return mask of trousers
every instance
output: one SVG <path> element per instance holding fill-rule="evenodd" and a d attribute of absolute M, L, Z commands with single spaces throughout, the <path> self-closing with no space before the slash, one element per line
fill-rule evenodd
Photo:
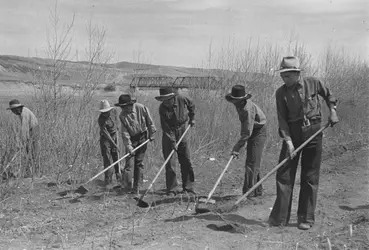
<path fill-rule="evenodd" d="M 269 221 L 275 225 L 286 225 L 289 223 L 291 212 L 293 190 L 298 163 L 301 155 L 301 172 L 300 187 L 297 216 L 299 223 L 308 223 L 312 225 L 315 220 L 315 212 L 319 181 L 319 176 L 321 163 L 322 147 L 322 132 L 310 142 L 291 160 L 278 169 L 276 176 L 276 182 L 277 196 L 273 208 L 269 217 Z M 303 142 L 320 129 L 321 126 L 320 121 L 313 123 L 306 129 L 302 128 L 303 124 L 302 120 L 297 122 L 290 123 L 289 126 L 291 138 L 295 148 L 299 147 Z M 287 145 L 284 141 L 283 143 L 279 158 L 279 162 L 280 162 L 287 157 L 288 151 Z"/>

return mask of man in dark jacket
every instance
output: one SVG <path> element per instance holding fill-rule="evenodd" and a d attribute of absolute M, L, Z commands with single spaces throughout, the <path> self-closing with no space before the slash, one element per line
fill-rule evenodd
<path fill-rule="evenodd" d="M 176 143 L 183 134 L 186 129 L 187 121 L 192 127 L 195 124 L 194 117 L 195 106 L 190 98 L 181 95 L 175 92 L 173 88 L 167 87 L 163 87 L 159 89 L 160 96 L 155 97 L 158 101 L 162 101 L 159 108 L 160 119 L 163 132 L 162 141 L 162 146 L 163 154 L 165 159 L 169 156 L 172 150 L 176 151 L 181 169 L 182 185 L 183 191 L 194 193 L 194 182 L 195 180 L 193 168 L 190 159 L 190 154 L 186 137 L 184 137 L 180 144 L 176 148 Z M 178 187 L 178 183 L 176 178 L 176 174 L 172 167 L 173 161 L 173 156 L 166 166 L 166 186 L 168 195 L 173 194 L 175 195 L 181 191 Z"/>
<path fill-rule="evenodd" d="M 288 162 L 278 170 L 276 175 L 277 195 L 272 211 L 269 218 L 269 223 L 274 226 L 285 226 L 289 223 L 292 201 L 292 194 L 298 162 L 301 154 L 301 173 L 300 190 L 297 215 L 298 223 L 298 228 L 302 230 L 307 230 L 311 228 L 315 221 L 314 217 L 317 197 L 322 150 L 322 132 L 305 146 L 303 150 L 296 154 L 295 149 L 321 128 L 321 104 L 319 98 L 320 95 L 325 101 L 330 111 L 329 121 L 332 126 L 338 122 L 336 111 L 336 100 L 323 82 L 314 77 L 302 77 L 300 74 L 300 65 L 297 57 L 284 57 L 281 63 L 279 72 L 281 77 L 285 84 L 280 87 L 276 92 L 276 101 L 279 130 L 279 134 L 284 139 L 279 159 L 280 162 L 289 155 L 290 161 Z"/>

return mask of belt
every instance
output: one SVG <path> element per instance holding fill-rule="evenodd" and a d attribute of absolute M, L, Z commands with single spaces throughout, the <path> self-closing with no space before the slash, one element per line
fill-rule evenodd
<path fill-rule="evenodd" d="M 185 121 L 181 123 L 177 123 L 177 124 L 171 126 L 172 129 L 177 129 L 184 125 L 187 121 L 186 119 Z"/>

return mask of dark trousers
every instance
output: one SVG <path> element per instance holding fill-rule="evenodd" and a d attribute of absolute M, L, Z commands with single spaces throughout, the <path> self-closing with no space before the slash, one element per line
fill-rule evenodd
<path fill-rule="evenodd" d="M 260 168 L 263 151 L 265 143 L 267 137 L 266 128 L 266 124 L 260 128 L 254 128 L 252 133 L 247 142 L 247 156 L 245 166 L 245 176 L 243 188 L 243 193 L 245 193 L 256 183 L 261 179 L 260 172 Z M 261 195 L 263 189 L 261 184 L 258 188 L 256 188 L 252 195 L 257 196 Z"/>
<path fill-rule="evenodd" d="M 181 170 L 182 184 L 183 189 L 193 190 L 193 186 L 195 180 L 193 168 L 190 159 L 190 154 L 186 137 L 186 135 L 178 146 L 177 155 Z M 173 155 L 166 165 L 165 170 L 166 168 L 166 182 L 167 192 L 173 191 L 178 188 L 178 184 L 175 172 L 173 168 L 174 162 L 174 158 Z M 171 140 L 163 133 L 162 142 L 162 149 L 164 158 L 167 159 L 173 149 Z M 173 130 L 175 137 L 176 141 L 178 141 L 185 131 L 187 126 L 185 124 L 180 127 Z"/>
<path fill-rule="evenodd" d="M 40 169 L 40 157 L 39 152 L 40 154 L 39 146 L 40 140 L 40 136 L 39 125 L 31 130 L 30 132 L 30 136 L 28 140 L 27 140 L 25 144 L 26 156 L 27 161 L 26 176 L 28 175 L 32 175 L 39 171 Z"/>
<path fill-rule="evenodd" d="M 270 222 L 275 225 L 287 225 L 290 219 L 292 200 L 292 196 L 298 162 L 301 154 L 301 172 L 300 189 L 297 216 L 298 216 L 298 222 L 313 224 L 315 220 L 314 215 L 316 206 L 322 150 L 322 133 L 317 136 L 300 151 L 293 159 L 288 162 L 277 171 L 276 179 L 277 195 L 270 217 Z M 321 126 L 320 122 L 311 125 L 307 131 L 302 130 L 302 121 L 289 124 L 291 137 L 295 148 L 299 146 L 314 133 L 319 130 Z M 288 151 L 287 145 L 284 141 L 282 147 L 279 159 L 280 162 L 287 157 Z"/>
<path fill-rule="evenodd" d="M 142 184 L 143 180 L 143 169 L 144 167 L 143 162 L 146 150 L 147 150 L 147 143 L 134 152 L 134 155 L 127 158 L 125 166 L 123 173 L 123 183 L 121 187 L 131 189 L 132 187 L 132 175 L 133 177 L 133 188 L 137 191 Z M 131 137 L 131 143 L 134 148 L 138 146 L 148 139 L 147 131 L 138 135 Z"/>
<path fill-rule="evenodd" d="M 113 144 L 107 139 L 106 138 L 101 136 L 100 139 L 100 146 L 101 152 L 103 159 L 104 168 L 106 168 L 118 160 L 118 154 L 117 150 Z M 110 169 L 104 173 L 105 175 L 105 183 L 109 185 L 112 181 L 113 171 L 114 170 Z M 114 165 L 116 175 L 117 174 L 119 173 L 119 165 L 118 163 Z M 117 139 L 115 136 L 111 138 L 116 142 L 117 145 Z"/>

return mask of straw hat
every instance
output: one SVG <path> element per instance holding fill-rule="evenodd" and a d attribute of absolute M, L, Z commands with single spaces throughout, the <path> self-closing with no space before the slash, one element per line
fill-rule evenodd
<path fill-rule="evenodd" d="M 289 56 L 283 58 L 280 64 L 280 68 L 277 70 L 276 71 L 280 73 L 285 72 L 291 71 L 295 71 L 299 72 L 303 70 L 301 69 L 300 68 L 300 62 L 298 57 L 293 56 Z"/>
<path fill-rule="evenodd" d="M 114 108 L 113 106 L 112 108 L 107 100 L 101 100 L 100 102 L 99 111 L 102 112 L 107 112 Z"/>

